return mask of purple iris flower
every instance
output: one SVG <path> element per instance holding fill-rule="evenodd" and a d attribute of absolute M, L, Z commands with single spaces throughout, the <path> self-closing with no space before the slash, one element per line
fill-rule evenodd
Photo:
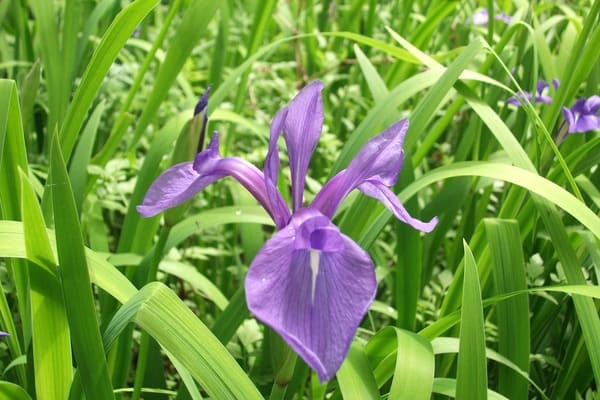
<path fill-rule="evenodd" d="M 544 103 L 549 104 L 553 101 L 551 97 L 544 93 L 550 85 L 546 81 L 540 80 L 537 85 L 535 97 L 532 93 L 526 91 L 522 93 L 518 92 L 516 97 L 511 97 L 507 99 L 507 102 L 516 106 L 521 106 L 525 98 L 532 103 Z M 552 79 L 552 85 L 555 90 L 561 85 L 557 78 Z"/>
<path fill-rule="evenodd" d="M 489 14 L 487 9 L 483 8 L 477 10 L 472 16 L 472 24 L 478 26 L 484 25 L 488 24 L 489 20 Z M 502 21 L 509 25 L 512 21 L 512 17 L 504 13 L 499 13 L 494 15 L 494 19 Z"/>
<path fill-rule="evenodd" d="M 323 124 L 322 83 L 315 81 L 306 86 L 290 103 L 276 114 L 271 125 L 269 146 L 263 173 L 250 163 L 238 158 L 223 158 L 218 152 L 218 137 L 215 133 L 207 149 L 199 153 L 194 161 L 175 165 L 164 172 L 151 186 L 137 211 L 147 218 L 187 200 L 211 183 L 226 176 L 234 177 L 253 195 L 273 219 L 278 230 L 259 252 L 249 267 L 245 282 L 247 304 L 252 314 L 279 333 L 287 342 L 317 373 L 321 382 L 331 379 L 342 363 L 360 323 L 376 295 L 377 285 L 373 263 L 369 255 L 339 229 L 331 220 L 343 199 L 355 189 L 382 202 L 398 219 L 421 231 L 430 232 L 437 223 L 437 218 L 424 222 L 412 218 L 389 187 L 395 183 L 403 161 L 403 142 L 408 126 L 407 119 L 397 122 L 367 142 L 347 167 L 327 182 L 309 205 L 304 205 L 304 187 L 309 162 L 319 139 Z M 278 138 L 282 133 L 286 144 L 290 166 L 292 207 L 291 212 L 277 188 L 279 168 Z"/>
<path fill-rule="evenodd" d="M 600 109 L 600 96 L 594 95 L 588 98 L 579 98 L 571 108 L 563 107 L 562 110 L 563 115 L 569 126 L 568 133 L 579 133 L 586 132 L 591 130 L 600 129 L 600 116 L 598 112 Z"/>

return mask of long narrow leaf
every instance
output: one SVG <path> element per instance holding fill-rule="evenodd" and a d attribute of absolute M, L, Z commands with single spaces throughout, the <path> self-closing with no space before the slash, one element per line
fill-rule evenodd
<path fill-rule="evenodd" d="M 60 277 L 62 284 L 74 353 L 77 363 L 82 385 L 87 398 L 102 399 L 114 399 L 97 321 L 96 312 L 81 232 L 78 215 L 66 168 L 58 140 L 56 136 L 52 147 L 51 168 L 53 213 L 56 231 L 56 239 Z"/>

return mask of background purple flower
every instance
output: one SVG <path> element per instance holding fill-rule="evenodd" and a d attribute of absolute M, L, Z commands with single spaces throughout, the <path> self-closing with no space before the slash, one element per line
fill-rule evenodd
<path fill-rule="evenodd" d="M 534 97 L 531 93 L 526 91 L 522 92 L 518 92 L 515 97 L 511 97 L 507 99 L 507 103 L 512 104 L 516 106 L 521 106 L 525 98 L 532 103 L 542 103 L 549 104 L 552 102 L 552 98 L 545 93 L 547 88 L 549 88 L 550 84 L 543 80 L 540 80 L 537 84 L 536 89 L 536 93 Z M 552 85 L 556 91 L 561 83 L 555 77 L 552 81 Z"/>
<path fill-rule="evenodd" d="M 568 125 L 568 133 L 580 133 L 598 129 L 600 129 L 600 115 L 597 114 L 600 109 L 600 96 L 595 95 L 588 98 L 579 98 L 571 108 L 563 107 L 562 110 L 563 115 Z"/>
<path fill-rule="evenodd" d="M 489 14 L 487 8 L 481 8 L 476 11 L 472 16 L 472 24 L 478 26 L 484 25 L 488 24 L 489 20 Z M 494 15 L 494 19 L 502 21 L 509 25 L 512 21 L 512 17 L 504 13 L 499 13 Z"/>

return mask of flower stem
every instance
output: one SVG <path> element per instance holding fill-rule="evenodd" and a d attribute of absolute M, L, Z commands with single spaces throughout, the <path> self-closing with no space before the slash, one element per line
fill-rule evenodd
<path fill-rule="evenodd" d="M 279 400 L 284 398 L 288 385 L 292 377 L 296 363 L 297 357 L 296 353 L 286 344 L 280 349 L 283 353 L 283 361 L 275 377 L 271 393 L 269 399 L 272 400 Z"/>

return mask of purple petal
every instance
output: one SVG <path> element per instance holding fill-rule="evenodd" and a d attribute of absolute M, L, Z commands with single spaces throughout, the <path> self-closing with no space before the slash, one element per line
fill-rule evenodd
<path fill-rule="evenodd" d="M 272 204 L 278 201 L 279 193 L 276 189 L 277 185 L 279 169 L 279 156 L 277 144 L 278 137 L 281 133 L 287 114 L 288 109 L 286 106 L 276 114 L 271 124 L 270 131 L 269 147 L 267 155 L 265 159 L 264 168 L 264 172 L 269 200 Z"/>
<path fill-rule="evenodd" d="M 557 90 L 558 89 L 560 85 L 560 81 L 556 78 L 553 78 L 552 81 L 552 85 L 553 85 L 555 90 Z"/>
<path fill-rule="evenodd" d="M 372 262 L 368 254 L 349 238 L 341 233 L 328 219 L 316 210 L 309 208 L 297 210 L 289 225 L 274 235 L 259 252 L 250 267 L 245 282 L 247 302 L 250 310 L 254 315 L 281 335 L 290 345 L 317 373 L 321 381 L 329 380 L 334 376 L 344 359 L 358 327 L 376 294 L 377 285 Z"/>
<path fill-rule="evenodd" d="M 194 116 L 199 114 L 203 111 L 204 111 L 208 104 L 208 99 L 211 89 L 211 85 L 208 85 L 205 91 L 201 97 L 200 98 L 194 110 Z"/>
<path fill-rule="evenodd" d="M 253 165 L 240 158 L 222 158 L 218 150 L 219 143 L 217 134 L 214 134 L 208 148 L 197 155 L 193 163 L 189 162 L 178 164 L 168 169 L 153 182 L 142 202 L 137 209 L 143 217 L 151 217 L 167 209 L 178 205 L 188 200 L 208 185 L 224 177 L 231 176 L 244 186 L 259 202 L 271 216 L 278 228 L 284 227 L 290 216 L 289 211 L 280 195 L 273 205 L 268 196 L 266 188 L 267 183 L 262 172 Z"/>
<path fill-rule="evenodd" d="M 506 100 L 507 103 L 517 106 L 519 106 L 521 105 L 517 97 L 511 97 Z"/>
<path fill-rule="evenodd" d="M 593 95 L 587 99 L 585 103 L 585 107 L 588 113 L 592 114 L 596 114 L 600 108 L 600 96 L 596 95 Z"/>
<path fill-rule="evenodd" d="M 378 200 L 389 210 L 393 213 L 396 218 L 418 230 L 425 232 L 429 232 L 433 230 L 437 224 L 438 220 L 436 216 L 428 222 L 421 221 L 412 217 L 400 202 L 395 194 L 386 186 L 376 180 L 370 180 L 363 183 L 359 186 L 359 190 L 365 194 Z"/>
<path fill-rule="evenodd" d="M 489 19 L 488 10 L 486 9 L 479 9 L 474 13 L 472 17 L 472 21 L 473 25 L 484 25 L 488 23 Z"/>
<path fill-rule="evenodd" d="M 541 95 L 544 90 L 549 87 L 549 84 L 546 82 L 542 80 L 540 80 L 537 84 L 537 86 L 536 87 L 538 96 Z"/>
<path fill-rule="evenodd" d="M 221 176 L 209 175 L 200 176 L 193 168 L 193 162 L 185 162 L 173 166 L 162 173 L 152 184 L 148 190 L 141 204 L 136 207 L 139 213 L 144 217 L 152 217 L 169 208 L 174 207 L 190 199 L 198 192 L 211 183 L 221 178 Z"/>
<path fill-rule="evenodd" d="M 302 207 L 305 180 L 309 162 L 319 139 L 323 123 L 323 108 L 321 94 L 323 83 L 319 81 L 314 81 L 301 90 L 291 102 L 287 108 L 287 114 L 283 123 L 283 133 L 287 148 L 290 163 L 292 190 L 292 207 L 294 211 Z"/>
<path fill-rule="evenodd" d="M 10 335 L 6 332 L 0 331 L 0 337 L 8 336 Z"/>
<path fill-rule="evenodd" d="M 583 114 L 587 113 L 586 101 L 588 101 L 584 98 L 579 98 L 571 108 L 571 112 L 579 114 Z"/>
<path fill-rule="evenodd" d="M 539 95 L 535 97 L 535 102 L 540 103 L 544 103 L 548 104 L 552 103 L 552 98 L 546 95 Z"/>
<path fill-rule="evenodd" d="M 575 116 L 572 111 L 572 110 L 566 107 L 562 107 L 562 112 L 565 119 L 569 127 L 568 132 L 571 133 L 575 132 Z"/>
<path fill-rule="evenodd" d="M 406 132 L 408 128 L 408 121 L 404 119 L 395 123 L 378 135 L 368 141 L 350 163 L 347 169 L 341 172 L 335 177 L 324 185 L 311 204 L 327 216 L 332 217 L 340 203 L 348 194 L 366 180 L 375 178 L 380 182 L 387 186 L 395 184 L 399 172 L 402 166 L 404 153 L 402 148 Z"/>
<path fill-rule="evenodd" d="M 581 115 L 576 122 L 576 126 L 574 132 L 585 132 L 597 129 L 600 129 L 600 116 L 594 115 Z"/>
<path fill-rule="evenodd" d="M 525 99 L 529 100 L 530 102 L 534 101 L 533 98 L 532 94 L 529 92 L 525 91 L 523 92 L 518 92 L 516 93 L 516 97 L 511 97 L 507 99 L 507 102 L 516 106 L 520 106 L 525 103 Z"/>
<path fill-rule="evenodd" d="M 500 20 L 508 24 L 512 23 L 512 17 L 504 13 L 500 13 L 495 16 L 496 21 L 497 20 Z"/>

